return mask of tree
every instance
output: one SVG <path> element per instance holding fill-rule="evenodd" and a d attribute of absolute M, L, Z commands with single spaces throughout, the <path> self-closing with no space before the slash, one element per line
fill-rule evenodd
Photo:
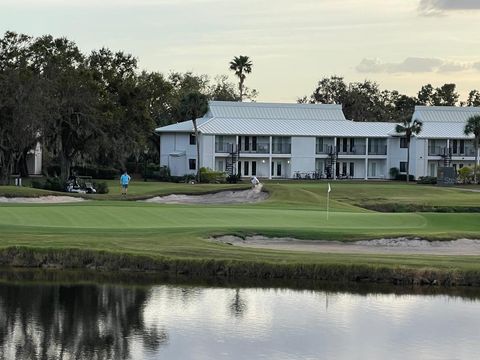
<path fill-rule="evenodd" d="M 65 38 L 57 38 L 47 35 L 36 39 L 32 44 L 31 49 L 32 54 L 31 67 L 36 74 L 45 82 L 44 90 L 49 100 L 44 104 L 49 114 L 48 120 L 43 128 L 46 147 L 60 163 L 60 176 L 65 180 L 70 174 L 70 170 L 75 159 L 82 156 L 92 148 L 92 144 L 97 136 L 101 134 L 100 119 L 98 111 L 100 97 L 98 85 L 94 79 L 92 72 L 89 68 L 83 55 L 75 43 Z"/>
<path fill-rule="evenodd" d="M 208 100 L 206 95 L 194 91 L 186 94 L 181 101 L 180 107 L 180 111 L 185 121 L 191 120 L 193 124 L 196 142 L 197 158 L 196 171 L 197 169 L 197 181 L 200 182 L 200 142 L 197 123 L 197 119 L 201 118 L 207 113 L 208 109 Z"/>
<path fill-rule="evenodd" d="M 432 84 L 423 85 L 417 96 L 418 98 L 418 104 L 422 105 L 433 106 L 454 106 L 458 103 L 459 95 L 456 91 L 456 85 L 451 83 L 452 84 L 445 84 L 438 88 L 433 88 Z"/>
<path fill-rule="evenodd" d="M 471 90 L 469 94 L 467 100 L 466 105 L 469 106 L 480 106 L 480 92 L 477 90 Z"/>
<path fill-rule="evenodd" d="M 356 121 L 390 121 L 399 122 L 403 117 L 412 116 L 417 99 L 409 96 L 400 94 L 398 91 L 380 90 L 379 85 L 375 82 L 367 80 L 362 82 L 346 83 L 342 77 L 334 75 L 334 76 L 324 78 L 319 81 L 314 91 L 309 97 L 305 96 L 297 100 L 298 103 L 342 104 L 342 108 L 346 118 Z"/>
<path fill-rule="evenodd" d="M 473 134 L 475 139 L 475 148 L 476 152 L 475 153 L 474 176 L 474 183 L 477 183 L 477 175 L 478 157 L 480 137 L 480 115 L 476 115 L 472 116 L 468 119 L 466 124 L 464 130 L 465 135 L 469 136 L 469 135 Z"/>
<path fill-rule="evenodd" d="M 395 129 L 397 134 L 402 134 L 407 140 L 407 173 L 406 180 L 408 184 L 409 178 L 410 148 L 410 143 L 412 135 L 417 135 L 421 132 L 423 123 L 417 119 L 413 120 L 409 117 L 410 118 L 404 118 L 401 124 L 398 124 Z"/>
<path fill-rule="evenodd" d="M 11 173 L 17 172 L 22 176 L 27 175 L 26 157 L 28 153 L 40 139 L 42 126 L 46 116 L 44 109 L 45 100 L 44 91 L 45 84 L 30 68 L 32 38 L 26 35 L 7 32 L 0 40 L 0 183 L 8 183 Z"/>
<path fill-rule="evenodd" d="M 250 74 L 252 70 L 253 65 L 248 56 L 242 56 L 235 57 L 230 63 L 230 70 L 235 71 L 235 75 L 239 78 L 239 100 L 242 101 L 244 94 L 244 83 L 246 76 L 246 74 Z"/>
<path fill-rule="evenodd" d="M 6 71 L 0 72 L 0 183 L 7 185 L 11 174 L 17 172 L 22 176 L 26 176 L 26 159 L 28 152 L 34 148 L 41 135 L 43 122 L 47 115 L 44 110 L 43 105 L 45 99 L 43 95 L 41 81 L 31 73 L 12 69 Z"/>

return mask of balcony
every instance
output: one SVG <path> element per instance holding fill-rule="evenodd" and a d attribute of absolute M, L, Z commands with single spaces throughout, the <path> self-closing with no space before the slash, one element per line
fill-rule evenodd
<path fill-rule="evenodd" d="M 366 153 L 366 146 L 364 145 L 356 145 L 354 146 L 345 150 L 341 149 L 338 152 L 339 155 L 365 155 Z"/>
<path fill-rule="evenodd" d="M 465 147 L 463 152 L 462 153 L 460 148 L 457 152 L 458 153 L 456 153 L 452 151 L 452 156 L 471 157 L 475 157 L 475 153 L 476 151 L 474 147 Z"/>
<path fill-rule="evenodd" d="M 443 146 L 429 146 L 428 151 L 428 155 L 431 156 L 443 156 L 447 154 L 449 149 Z M 450 150 L 451 152 L 451 149 Z"/>
<path fill-rule="evenodd" d="M 233 152 L 235 147 L 234 144 L 230 143 L 215 143 L 215 152 L 218 153 L 229 153 Z"/>
<path fill-rule="evenodd" d="M 379 145 L 377 146 L 373 146 L 369 149 L 368 154 L 371 155 L 386 155 L 387 153 L 387 146 L 385 145 Z"/>
<path fill-rule="evenodd" d="M 286 144 L 288 143 L 281 144 L 283 143 L 277 144 L 273 143 L 272 146 L 272 153 L 275 154 L 290 154 L 291 152 L 291 144 Z"/>
<path fill-rule="evenodd" d="M 316 149 L 316 154 L 331 154 L 335 153 L 335 146 L 333 145 L 325 145 L 321 146 L 317 144 Z"/>
<path fill-rule="evenodd" d="M 270 149 L 269 143 L 265 142 L 256 142 L 258 143 L 254 143 L 242 144 L 240 151 L 242 153 L 249 153 L 256 154 L 254 153 L 264 154 L 268 154 L 269 152 L 269 147 Z"/>

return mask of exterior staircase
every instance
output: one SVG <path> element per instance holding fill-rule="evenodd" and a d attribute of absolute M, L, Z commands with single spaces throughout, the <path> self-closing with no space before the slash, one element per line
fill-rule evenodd
<path fill-rule="evenodd" d="M 444 148 L 443 150 L 443 154 L 441 155 L 443 159 L 443 166 L 446 167 L 450 167 L 452 162 L 452 149 L 450 148 Z"/>
<path fill-rule="evenodd" d="M 333 145 L 329 146 L 328 153 L 329 156 L 326 161 L 326 175 L 328 179 L 330 179 L 334 178 L 334 168 L 337 161 L 338 155 L 337 147 Z"/>
<path fill-rule="evenodd" d="M 226 159 L 226 170 L 227 174 L 232 175 L 230 176 L 236 175 L 237 169 L 236 165 L 239 158 L 239 146 L 235 144 L 228 144 L 228 151 L 229 155 Z"/>

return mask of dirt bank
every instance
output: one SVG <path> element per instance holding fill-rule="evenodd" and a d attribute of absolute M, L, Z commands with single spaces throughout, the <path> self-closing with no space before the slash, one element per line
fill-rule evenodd
<path fill-rule="evenodd" d="M 43 196 L 39 197 L 0 197 L 0 203 L 40 203 L 44 204 L 45 203 L 61 203 L 76 202 L 85 201 L 85 199 L 79 197 L 63 196 Z"/>
<path fill-rule="evenodd" d="M 231 244 L 235 246 L 280 250 L 331 253 L 348 253 L 383 254 L 412 254 L 435 255 L 480 255 L 480 240 L 461 239 L 450 241 L 430 241 L 419 239 L 413 239 L 399 238 L 349 242 L 347 243 L 335 241 L 307 240 L 300 240 L 292 238 L 269 238 L 261 236 L 249 236 L 244 239 L 236 236 L 222 236 L 211 239 L 214 241 Z"/>
<path fill-rule="evenodd" d="M 262 185 L 260 184 L 254 189 L 234 191 L 223 191 L 211 194 L 197 195 L 190 195 L 174 194 L 166 196 L 160 196 L 141 201 L 156 203 L 169 204 L 226 204 L 249 203 L 253 203 L 262 201 L 268 198 L 268 193 L 262 191 Z"/>

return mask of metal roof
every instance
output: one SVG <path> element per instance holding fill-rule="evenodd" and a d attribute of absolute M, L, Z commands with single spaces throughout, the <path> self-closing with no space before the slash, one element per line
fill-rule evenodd
<path fill-rule="evenodd" d="M 388 137 L 388 132 L 396 125 L 392 123 L 370 122 L 355 122 L 347 120 L 331 120 L 327 121 L 317 120 L 297 120 L 275 119 L 254 119 L 214 118 L 200 127 L 200 131 L 204 134 L 227 135 L 262 135 L 285 136 L 325 136 L 332 137 L 336 136 L 341 137 Z"/>
<path fill-rule="evenodd" d="M 209 111 L 205 117 L 244 119 L 280 119 L 303 120 L 346 120 L 341 105 L 325 104 L 296 104 L 274 103 L 256 103 L 252 102 L 248 103 L 242 102 L 216 101 L 209 101 Z"/>
<path fill-rule="evenodd" d="M 448 123 L 430 122 L 427 121 L 423 123 L 422 130 L 419 135 L 417 135 L 418 138 L 447 139 L 472 139 L 474 138 L 473 134 L 468 136 L 464 135 L 465 122 L 450 122 Z"/>
<path fill-rule="evenodd" d="M 415 111 L 413 115 L 413 119 L 417 119 L 425 123 L 428 122 L 456 123 L 461 123 L 465 124 L 469 117 L 476 115 L 480 115 L 480 107 L 465 107 L 443 106 L 416 106 Z"/>
<path fill-rule="evenodd" d="M 160 133 L 165 132 L 163 133 L 176 132 L 185 132 L 190 133 L 194 132 L 193 124 L 191 120 L 187 120 L 189 121 L 185 121 L 165 126 L 161 127 L 155 129 L 155 132 Z M 210 120 L 211 119 L 205 118 L 201 118 L 197 119 L 197 127 L 199 127 L 206 122 Z"/>

